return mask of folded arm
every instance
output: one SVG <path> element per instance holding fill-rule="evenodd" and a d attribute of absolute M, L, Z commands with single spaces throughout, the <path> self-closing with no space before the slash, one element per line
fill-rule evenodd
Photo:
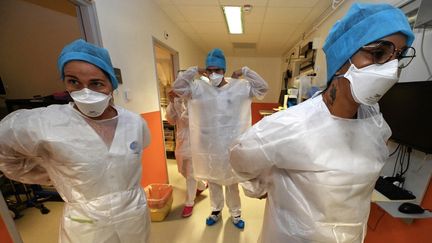
<path fill-rule="evenodd" d="M 40 131 L 38 122 L 41 120 L 31 118 L 35 111 L 18 111 L 11 114 L 2 120 L 0 124 L 0 137 L 2 138 L 0 141 L 0 169 L 8 178 L 28 184 L 39 184 L 46 185 L 51 184 L 48 174 L 45 169 L 41 166 L 44 162 L 42 158 L 38 156 L 37 150 Z"/>

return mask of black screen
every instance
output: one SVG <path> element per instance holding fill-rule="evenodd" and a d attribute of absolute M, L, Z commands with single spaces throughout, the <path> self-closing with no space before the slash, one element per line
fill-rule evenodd
<path fill-rule="evenodd" d="M 391 128 L 392 132 L 391 139 L 398 143 L 409 146 L 420 151 L 427 153 L 432 153 L 432 81 L 421 81 L 417 82 L 397 83 L 383 96 L 379 102 L 381 111 L 385 119 Z"/>

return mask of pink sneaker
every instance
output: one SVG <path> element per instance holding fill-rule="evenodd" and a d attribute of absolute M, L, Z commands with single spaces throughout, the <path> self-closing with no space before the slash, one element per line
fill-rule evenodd
<path fill-rule="evenodd" d="M 193 206 L 185 206 L 183 209 L 182 213 L 182 217 L 185 218 L 191 216 L 193 211 Z"/>

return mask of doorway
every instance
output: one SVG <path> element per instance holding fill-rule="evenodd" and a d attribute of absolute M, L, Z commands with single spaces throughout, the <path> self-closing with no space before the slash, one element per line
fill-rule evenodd
<path fill-rule="evenodd" d="M 179 69 L 178 60 L 178 52 L 167 46 L 158 40 L 154 39 L 153 44 L 154 42 L 155 63 L 159 94 L 159 102 L 161 113 L 163 126 L 165 147 L 166 155 L 168 159 L 174 159 L 175 143 L 175 127 L 173 124 L 169 124 L 166 118 L 166 110 L 169 103 L 168 94 L 175 80 L 176 74 Z"/>

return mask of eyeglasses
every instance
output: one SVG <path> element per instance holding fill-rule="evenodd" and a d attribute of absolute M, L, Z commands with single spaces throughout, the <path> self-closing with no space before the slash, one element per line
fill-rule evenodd
<path fill-rule="evenodd" d="M 222 71 L 224 69 L 219 68 L 216 68 L 212 69 L 206 69 L 207 73 L 210 74 L 216 72 L 214 73 L 218 73 Z"/>
<path fill-rule="evenodd" d="M 399 68 L 401 69 L 407 67 L 416 55 L 416 50 L 412 47 L 405 47 L 401 49 L 397 49 L 393 43 L 389 41 L 380 40 L 361 47 L 360 50 L 369 53 L 373 58 L 374 64 L 383 64 L 389 61 L 393 57 L 399 60 Z"/>

